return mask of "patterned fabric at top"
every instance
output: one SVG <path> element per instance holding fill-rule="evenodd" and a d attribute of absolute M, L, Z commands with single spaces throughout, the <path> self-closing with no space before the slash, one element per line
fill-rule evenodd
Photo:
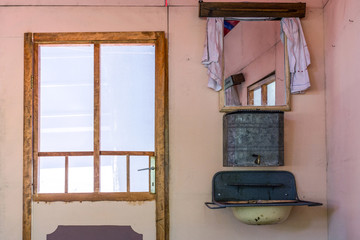
<path fill-rule="evenodd" d="M 224 20 L 224 38 L 239 22 L 240 21 L 233 20 Z"/>

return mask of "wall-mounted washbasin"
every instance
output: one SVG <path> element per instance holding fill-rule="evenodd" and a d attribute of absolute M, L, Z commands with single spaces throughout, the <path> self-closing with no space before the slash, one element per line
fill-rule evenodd
<path fill-rule="evenodd" d="M 209 209 L 231 208 L 235 217 L 243 223 L 259 225 L 268 224 L 274 224 L 284 222 L 290 214 L 293 206 L 318 206 L 322 205 L 321 203 L 305 201 L 300 200 L 297 195 L 296 188 L 295 179 L 292 173 L 285 171 L 223 171 L 215 174 L 213 178 L 213 186 L 212 202 L 206 202 L 205 204 Z"/>
<path fill-rule="evenodd" d="M 256 225 L 261 225 L 281 223 L 285 221 L 289 216 L 293 206 L 265 206 L 261 207 L 231 207 L 233 213 L 236 218 L 242 222 L 247 224 Z"/>

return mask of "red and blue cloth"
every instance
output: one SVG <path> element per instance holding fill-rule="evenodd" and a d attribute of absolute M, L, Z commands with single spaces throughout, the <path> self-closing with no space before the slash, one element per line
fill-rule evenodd
<path fill-rule="evenodd" d="M 230 32 L 239 22 L 240 21 L 232 20 L 224 20 L 224 36 Z"/>

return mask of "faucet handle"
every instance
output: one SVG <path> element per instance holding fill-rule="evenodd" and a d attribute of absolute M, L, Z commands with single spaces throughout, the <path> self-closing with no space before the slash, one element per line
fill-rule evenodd
<path fill-rule="evenodd" d="M 261 160 L 260 159 L 260 155 L 256 154 L 252 154 L 253 157 L 257 157 L 255 161 L 254 162 L 255 164 L 260 165 Z"/>

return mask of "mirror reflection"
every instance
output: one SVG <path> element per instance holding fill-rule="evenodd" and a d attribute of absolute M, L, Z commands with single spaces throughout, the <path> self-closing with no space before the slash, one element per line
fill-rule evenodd
<path fill-rule="evenodd" d="M 232 29 L 228 33 L 225 29 L 224 44 L 224 85 L 225 93 L 223 97 L 224 106 L 282 106 L 287 104 L 286 98 L 287 94 L 286 83 L 284 45 L 280 37 L 280 21 L 224 21 L 225 28 Z"/>

